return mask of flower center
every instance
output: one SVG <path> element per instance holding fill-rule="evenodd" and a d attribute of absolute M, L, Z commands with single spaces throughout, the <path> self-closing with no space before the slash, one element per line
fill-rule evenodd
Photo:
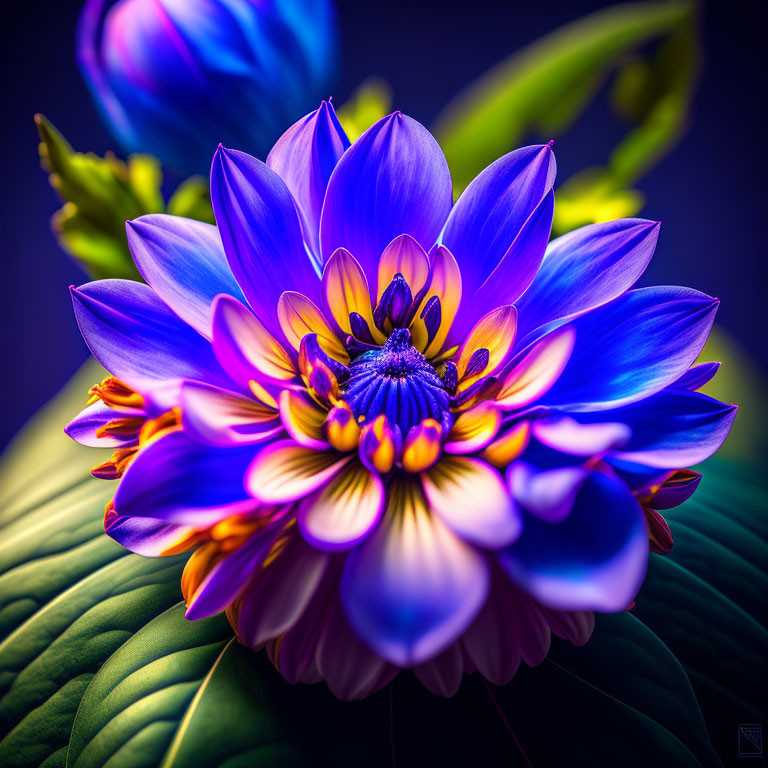
<path fill-rule="evenodd" d="M 381 414 L 385 415 L 390 425 L 399 427 L 402 438 L 406 437 L 410 428 L 429 418 L 433 418 L 446 428 L 450 427 L 449 395 L 442 380 L 424 356 L 410 344 L 410 332 L 404 328 L 396 328 L 382 348 L 364 352 L 350 366 L 350 376 L 344 398 L 359 421 L 362 416 L 363 423 L 368 423 Z"/>

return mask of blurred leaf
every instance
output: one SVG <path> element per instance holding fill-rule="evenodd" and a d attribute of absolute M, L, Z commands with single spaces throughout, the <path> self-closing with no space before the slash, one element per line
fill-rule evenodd
<path fill-rule="evenodd" d="M 151 155 L 131 155 L 125 163 L 109 153 L 103 158 L 91 153 L 76 153 L 58 130 L 43 115 L 36 115 L 35 119 L 40 136 L 40 154 L 42 166 L 50 175 L 50 182 L 64 204 L 52 217 L 52 226 L 61 246 L 94 278 L 123 277 L 140 279 L 130 255 L 125 236 L 125 221 L 145 214 L 165 211 L 165 204 L 161 193 L 162 175 L 159 162 Z M 180 185 L 172 199 L 174 212 L 207 221 L 213 221 L 206 183 L 196 177 Z"/>
<path fill-rule="evenodd" d="M 339 119 L 350 141 L 354 142 L 367 129 L 390 111 L 392 103 L 392 91 L 387 82 L 379 78 L 369 78 L 362 83 L 342 106 L 337 110 Z"/>
<path fill-rule="evenodd" d="M 681 1 L 617 5 L 584 17 L 553 32 L 497 65 L 453 99 L 438 117 L 433 129 L 447 156 L 456 191 L 460 192 L 481 170 L 532 133 L 548 138 L 564 133 L 585 108 L 612 71 L 624 63 L 628 54 L 661 37 L 665 38 L 652 64 L 640 64 L 636 57 L 620 73 L 614 101 L 621 113 L 640 122 L 611 154 L 605 169 L 590 169 L 568 181 L 560 191 L 555 212 L 555 232 L 561 232 L 586 223 L 637 213 L 644 198 L 631 186 L 677 140 L 686 116 L 695 72 L 696 53 L 692 3 Z"/>
<path fill-rule="evenodd" d="M 172 215 L 181 216 L 211 223 L 215 223 L 210 199 L 209 184 L 207 180 L 199 176 L 194 176 L 182 182 L 168 201 L 167 212 Z"/>

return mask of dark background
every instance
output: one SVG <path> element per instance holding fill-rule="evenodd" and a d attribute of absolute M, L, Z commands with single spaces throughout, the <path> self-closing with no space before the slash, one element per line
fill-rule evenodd
<path fill-rule="evenodd" d="M 740 340 L 765 369 L 768 364 L 764 318 L 768 303 L 763 275 L 766 147 L 763 113 L 768 67 L 764 26 L 758 21 L 758 2 L 721 1 L 703 4 L 701 22 L 705 59 L 689 132 L 678 147 L 638 185 L 649 201 L 641 215 L 663 221 L 660 243 L 645 282 L 690 285 L 722 299 L 718 322 Z M 43 111 L 77 149 L 103 152 L 116 146 L 97 116 L 74 60 L 74 28 L 81 0 L 52 0 L 16 5 L 15 18 L 5 18 L 5 31 L 11 33 L 1 51 L 3 76 L 2 161 L 5 173 L 0 210 L 4 288 L 0 305 L 3 343 L 0 447 L 45 400 L 49 399 L 87 356 L 73 318 L 67 286 L 85 281 L 85 276 L 58 246 L 49 228 L 49 217 L 59 205 L 39 165 L 33 113 Z M 577 0 L 434 2 L 395 0 L 376 5 L 355 0 L 338 0 L 342 48 L 341 75 L 333 95 L 340 104 L 363 78 L 376 73 L 390 82 L 395 95 L 395 107 L 428 124 L 454 93 L 510 53 L 560 25 L 611 3 Z M 607 119 L 605 105 L 598 102 L 556 147 L 561 181 L 585 165 L 602 162 L 625 128 Z"/>

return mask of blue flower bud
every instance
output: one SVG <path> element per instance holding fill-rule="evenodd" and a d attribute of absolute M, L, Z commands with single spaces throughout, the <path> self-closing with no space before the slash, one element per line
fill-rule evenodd
<path fill-rule="evenodd" d="M 294 120 L 310 110 L 325 93 L 334 66 L 336 49 L 336 18 L 331 0 L 120 0 L 105 10 L 108 0 L 88 0 L 81 14 L 78 29 L 78 56 L 83 73 L 108 127 L 126 152 L 150 152 L 165 164 L 184 172 L 208 173 L 212 156 L 219 142 L 263 157 L 275 140 Z"/>

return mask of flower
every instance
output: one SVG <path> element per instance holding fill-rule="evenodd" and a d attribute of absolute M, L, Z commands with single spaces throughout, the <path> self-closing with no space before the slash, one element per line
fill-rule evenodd
<path fill-rule="evenodd" d="M 379 121 L 350 146 L 330 104 L 324 103 L 280 138 L 265 163 L 220 146 L 213 160 L 210 188 L 218 227 L 159 214 L 128 222 L 128 241 L 146 285 L 122 280 L 96 281 L 72 290 L 77 321 L 95 356 L 137 401 L 109 400 L 114 383 L 68 427 L 80 441 L 113 440 L 126 406 L 142 405 L 146 425 L 122 435 L 136 451 L 113 474 L 124 473 L 105 518 L 108 535 L 142 555 L 162 555 L 193 549 L 181 582 L 190 620 L 226 611 L 241 643 L 266 650 L 289 682 L 324 680 L 340 698 L 363 698 L 409 667 L 429 689 L 446 696 L 456 692 L 463 674 L 476 669 L 494 684 L 509 681 L 522 661 L 538 665 L 547 654 L 552 633 L 582 645 L 591 635 L 595 612 L 620 612 L 633 601 L 644 578 L 650 545 L 661 552 L 671 544 L 661 511 L 681 502 L 694 491 L 699 475 L 681 470 L 713 454 L 730 429 L 735 409 L 695 391 L 716 373 L 716 363 L 692 366 L 709 333 L 718 301 L 689 288 L 633 288 L 655 250 L 659 224 L 635 218 L 587 226 L 550 242 L 555 163 L 551 144 L 521 148 L 492 163 L 452 205 L 451 179 L 440 148 L 424 126 L 398 112 Z"/>
<path fill-rule="evenodd" d="M 79 21 L 77 36 L 78 59 L 84 76 L 104 120 L 126 152 L 147 152 L 158 156 L 162 162 L 183 172 L 207 172 L 216 145 L 221 141 L 263 155 L 282 131 L 320 99 L 335 66 L 336 42 L 336 19 L 332 0 L 119 0 L 104 13 L 106 0 L 87 0 Z"/>

